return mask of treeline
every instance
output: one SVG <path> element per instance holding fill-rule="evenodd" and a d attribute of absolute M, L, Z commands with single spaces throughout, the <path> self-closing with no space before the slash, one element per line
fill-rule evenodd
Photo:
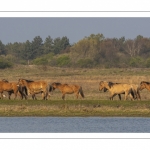
<path fill-rule="evenodd" d="M 17 42 L 13 43 L 3 44 L 0 40 L 0 68 L 11 67 L 16 64 L 21 64 L 28 65 L 26 64 L 42 65 L 46 65 L 64 67 L 103 67 L 107 68 L 114 67 L 150 67 L 150 38 L 142 37 L 144 36 L 139 35 L 134 39 L 125 39 L 125 37 L 117 38 L 105 38 L 103 34 L 91 34 L 89 37 L 85 37 L 76 43 L 71 45 L 68 38 L 65 36 L 61 38 L 60 37 L 53 39 L 49 35 L 44 41 L 40 36 L 36 36 L 32 41 L 27 40 L 26 42 L 22 43 Z"/>

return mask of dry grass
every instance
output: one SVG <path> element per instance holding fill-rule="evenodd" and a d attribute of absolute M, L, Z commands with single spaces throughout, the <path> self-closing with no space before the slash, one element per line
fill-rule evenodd
<path fill-rule="evenodd" d="M 0 79 L 6 79 L 10 81 L 10 82 L 13 81 L 17 82 L 19 78 L 22 78 L 34 80 L 44 80 L 50 82 L 48 83 L 57 82 L 72 84 L 78 84 L 82 86 L 85 95 L 85 99 L 89 100 L 92 99 L 92 100 L 99 99 L 108 99 L 109 95 L 109 92 L 103 93 L 104 92 L 99 92 L 98 88 L 100 80 L 108 81 L 124 83 L 131 83 L 138 84 L 142 81 L 150 81 L 150 70 L 148 69 L 117 69 L 98 69 L 84 69 L 64 68 L 58 68 L 46 66 L 35 66 L 31 65 L 27 66 L 22 66 L 18 65 L 11 69 L 8 69 L 0 70 Z M 142 100 L 149 100 L 150 96 L 150 92 L 146 90 L 141 91 Z M 61 99 L 61 94 L 60 92 L 56 90 L 53 94 L 51 98 L 52 99 Z M 66 95 L 66 99 L 75 99 L 75 95 Z M 114 98 L 118 100 L 118 97 Z"/>
<path fill-rule="evenodd" d="M 50 83 L 54 82 L 58 82 L 72 84 L 78 84 L 82 86 L 84 92 L 85 98 L 85 104 L 79 104 L 75 105 L 76 100 L 75 95 L 71 94 L 72 95 L 66 95 L 66 101 L 72 101 L 72 103 L 66 104 L 62 100 L 60 91 L 56 90 L 52 94 L 48 103 L 41 101 L 41 95 L 39 94 L 37 95 L 38 101 L 35 101 L 33 105 L 30 103 L 31 99 L 30 95 L 28 101 L 10 100 L 10 101 L 5 98 L 0 105 L 0 116 L 16 116 L 14 115 L 23 116 L 25 115 L 30 116 L 62 116 L 66 116 L 70 115 L 81 116 L 81 115 L 86 116 L 91 116 L 95 115 L 100 116 L 128 116 L 128 114 L 134 116 L 138 116 L 142 115 L 146 116 L 150 116 L 150 111 L 149 106 L 142 105 L 140 108 L 141 102 L 138 101 L 138 108 L 135 101 L 135 106 L 130 107 L 130 105 L 127 107 L 124 106 L 125 102 L 123 100 L 118 106 L 112 106 L 113 103 L 119 103 L 117 95 L 113 101 L 109 101 L 109 92 L 105 92 L 99 91 L 99 83 L 101 80 L 108 81 L 124 83 L 131 83 L 138 84 L 142 81 L 150 81 L 150 70 L 145 68 L 145 69 L 129 69 L 124 68 L 118 69 L 99 69 L 101 68 L 93 69 L 86 69 L 62 68 L 58 68 L 46 66 L 22 66 L 18 65 L 11 69 L 0 70 L 0 79 L 6 79 L 9 81 L 17 82 L 19 78 L 23 78 L 33 80 L 44 80 Z M 150 92 L 146 90 L 141 91 L 142 102 L 148 102 L 150 99 Z M 106 101 L 110 102 L 106 105 L 103 104 L 99 106 L 99 102 L 96 101 L 104 102 Z M 60 104 L 51 104 L 53 101 L 60 102 Z M 93 100 L 93 104 L 90 105 L 86 104 Z M 132 104 L 129 99 L 128 102 Z M 15 97 L 12 95 L 12 99 Z M 8 94 L 5 92 L 6 96 Z M 36 104 L 40 102 L 40 104 Z"/>

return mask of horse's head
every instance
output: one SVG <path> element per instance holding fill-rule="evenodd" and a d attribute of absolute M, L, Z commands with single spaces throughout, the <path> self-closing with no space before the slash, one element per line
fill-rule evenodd
<path fill-rule="evenodd" d="M 105 89 L 104 85 L 104 81 L 100 81 L 99 86 L 99 91 L 102 91 L 104 89 L 105 91 L 104 87 Z"/>
<path fill-rule="evenodd" d="M 146 86 L 148 83 L 148 82 L 142 81 L 140 84 L 139 90 L 144 90 L 142 89 L 146 88 Z"/>
<path fill-rule="evenodd" d="M 104 91 L 105 93 L 108 89 L 104 87 Z"/>
<path fill-rule="evenodd" d="M 61 85 L 61 83 L 57 83 L 55 82 L 50 85 L 53 87 L 53 90 L 57 88 L 57 87 Z"/>
<path fill-rule="evenodd" d="M 24 86 L 24 80 L 23 79 L 19 79 L 17 85 L 18 86 Z"/>

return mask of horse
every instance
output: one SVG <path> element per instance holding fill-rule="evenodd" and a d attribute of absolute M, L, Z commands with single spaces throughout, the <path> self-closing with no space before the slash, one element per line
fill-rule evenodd
<path fill-rule="evenodd" d="M 2 80 L 1 82 L 0 80 L 0 90 L 2 100 L 3 98 L 3 93 L 4 91 L 8 92 L 9 96 L 9 100 L 10 99 L 10 95 L 12 94 L 9 94 L 13 92 L 15 94 L 15 98 L 13 99 L 16 99 L 18 91 L 18 89 L 19 89 L 17 85 L 16 87 L 14 83 L 11 83 L 6 80 Z"/>
<path fill-rule="evenodd" d="M 1 81 L 6 83 L 10 83 L 10 84 L 5 84 L 5 87 L 6 85 L 10 85 L 11 84 L 12 89 L 11 90 L 6 90 L 8 92 L 8 97 L 10 99 L 12 93 L 14 93 L 15 94 L 15 98 L 14 99 L 17 97 L 17 95 L 19 95 L 21 97 L 21 99 L 23 99 L 23 97 L 25 97 L 25 99 L 27 99 L 26 94 L 24 93 L 24 90 L 26 92 L 26 89 L 24 87 L 18 87 L 16 82 L 8 82 L 8 80 L 4 79 Z M 16 94 L 18 94 L 16 95 Z M 18 92 L 17 92 L 18 91 Z"/>
<path fill-rule="evenodd" d="M 141 90 L 146 89 L 149 91 L 150 91 L 150 82 L 145 81 L 141 81 L 139 89 Z"/>
<path fill-rule="evenodd" d="M 45 81 L 35 81 L 23 79 L 19 79 L 18 82 L 18 86 L 25 86 L 27 90 L 27 94 L 30 95 L 30 94 L 32 95 L 32 99 L 33 99 L 37 98 L 35 96 L 35 94 L 42 93 L 42 96 L 43 100 L 47 100 L 47 98 L 49 90 L 49 84 Z"/>
<path fill-rule="evenodd" d="M 77 85 L 69 84 L 63 84 L 54 82 L 54 83 L 51 84 L 50 92 L 51 91 L 56 89 L 56 88 L 60 90 L 62 94 L 62 97 L 63 101 L 65 98 L 65 94 L 73 94 L 74 93 L 75 94 L 77 99 L 78 99 L 79 93 L 83 99 L 84 98 L 84 94 L 81 86 Z"/>
<path fill-rule="evenodd" d="M 128 95 L 132 93 L 132 94 L 134 97 L 133 93 L 134 93 L 132 85 L 128 84 L 115 83 L 102 81 L 99 83 L 99 91 L 103 90 L 105 88 L 109 90 L 110 92 L 110 100 L 113 100 L 113 98 L 115 95 L 119 95 L 120 100 L 121 98 L 120 94 L 125 94 L 125 100 L 126 100 Z M 133 100 L 134 98 L 135 97 L 130 98 Z"/>
<path fill-rule="evenodd" d="M 132 100 L 132 98 L 137 99 L 137 100 L 140 99 L 141 100 L 140 92 L 139 92 L 139 86 L 135 84 L 131 84 L 133 92 L 130 93 L 129 95 Z M 108 89 L 106 87 L 104 87 L 104 92 L 106 92 Z M 121 94 L 118 94 L 119 100 L 121 100 Z M 113 84 L 121 84 L 121 83 L 113 83 Z M 125 94 L 125 93 L 122 93 L 122 94 Z M 112 83 L 112 82 L 111 82 Z M 136 97 L 135 97 L 136 96 Z"/>

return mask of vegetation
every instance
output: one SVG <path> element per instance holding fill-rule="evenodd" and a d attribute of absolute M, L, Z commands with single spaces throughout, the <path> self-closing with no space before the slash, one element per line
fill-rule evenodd
<path fill-rule="evenodd" d="M 45 65 L 59 67 L 70 67 L 93 68 L 97 67 L 106 68 L 126 68 L 130 67 L 135 68 L 139 68 L 150 67 L 150 62 L 149 58 L 150 54 L 150 38 L 143 37 L 142 35 L 138 35 L 135 39 L 125 39 L 125 37 L 117 38 L 105 38 L 103 34 L 92 34 L 80 40 L 76 43 L 70 45 L 69 39 L 65 36 L 61 38 L 59 37 L 53 39 L 49 35 L 44 41 L 40 36 L 36 36 L 32 41 L 27 40 L 26 42 L 22 43 L 14 42 L 16 43 L 9 43 L 5 45 L 0 41 L 0 55 L 11 64 L 28 64 Z M 0 61 L 1 67 L 3 65 Z M 3 68 L 7 67 L 5 64 Z"/>
<path fill-rule="evenodd" d="M 109 116 L 113 116 L 140 117 L 150 117 L 150 105 L 149 101 L 119 101 L 99 100 L 65 100 L 67 101 L 59 100 L 50 100 L 46 101 L 40 100 L 1 100 L 0 103 L 0 116 L 66 116 L 64 117 L 73 116 L 71 117 L 78 116 L 105 116 L 105 117 Z"/>
<path fill-rule="evenodd" d="M 51 95 L 48 100 L 41 100 L 41 94 L 36 94 L 37 100 L 32 100 L 31 96 L 28 96 L 28 100 L 22 100 L 18 97 L 14 101 L 14 95 L 11 96 L 11 100 L 8 100 L 8 93 L 4 92 L 6 98 L 0 100 L 0 116 L 129 116 L 146 117 L 150 117 L 150 92 L 146 90 L 146 89 L 140 92 L 142 99 L 141 101 L 131 101 L 129 97 L 127 101 L 122 100 L 120 101 L 116 95 L 113 101 L 109 101 L 109 92 L 99 91 L 99 83 L 101 80 L 117 82 L 126 83 L 134 83 L 138 84 L 142 81 L 150 81 L 149 74 L 150 74 L 150 70 L 146 68 L 145 69 L 139 68 L 112 68 L 100 69 L 70 68 L 52 67 L 44 65 L 17 65 L 13 67 L 8 69 L 0 69 L 0 79 L 6 79 L 10 82 L 17 82 L 19 78 L 22 78 L 34 80 L 45 80 L 50 84 L 53 82 L 58 82 L 72 84 L 78 84 L 82 86 L 84 92 L 85 98 L 83 99 L 79 98 L 77 101 L 74 94 L 66 95 L 66 99 L 64 102 L 61 97 L 62 95 L 59 90 L 55 90 Z M 122 99 L 124 99 L 124 95 L 122 95 Z"/>
<path fill-rule="evenodd" d="M 124 83 L 134 83 L 138 84 L 142 81 L 150 81 L 149 75 L 150 73 L 150 38 L 146 38 L 140 35 L 133 39 L 125 39 L 125 37 L 118 38 L 105 38 L 103 34 L 91 34 L 91 35 L 80 40 L 76 43 L 70 45 L 69 39 L 65 36 L 61 38 L 59 37 L 53 39 L 49 35 L 44 41 L 40 36 L 36 36 L 32 41 L 27 40 L 26 42 L 22 43 L 17 42 L 13 43 L 3 44 L 0 40 L 0 78 L 17 82 L 19 78 L 23 78 L 31 80 L 47 80 L 49 83 L 56 82 L 78 84 L 82 86 L 85 96 L 84 101 L 80 99 L 76 100 L 74 95 L 66 95 L 66 101 L 62 101 L 60 91 L 55 90 L 48 101 L 42 101 L 40 93 L 37 96 L 38 100 L 32 100 L 29 95 L 28 100 L 19 100 L 19 98 L 13 101 L 13 94 L 10 101 L 7 97 L 0 101 L 0 116 L 145 116 L 150 117 L 150 107 L 149 103 L 150 97 L 150 92 L 146 90 L 141 91 L 142 101 L 130 101 L 130 98 L 126 101 L 118 101 L 118 96 L 115 97 L 114 101 L 109 101 L 109 92 L 98 91 L 98 85 L 101 80 Z M 9 94 L 5 92 L 4 94 Z"/>

